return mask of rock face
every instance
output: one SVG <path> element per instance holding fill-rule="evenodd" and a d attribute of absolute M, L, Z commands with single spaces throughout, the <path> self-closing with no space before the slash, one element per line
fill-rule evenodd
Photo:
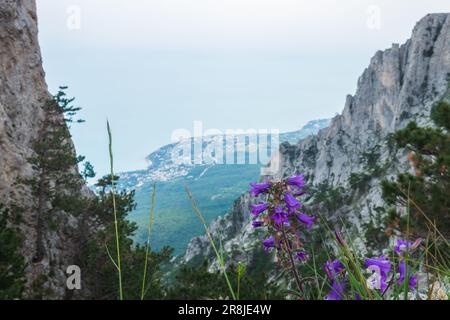
<path fill-rule="evenodd" d="M 332 187 L 348 188 L 350 175 L 368 172 L 372 172 L 359 189 L 351 194 L 351 203 L 340 204 L 333 212 L 327 213 L 330 219 L 344 218 L 352 227 L 356 243 L 363 255 L 369 244 L 365 236 L 365 226 L 371 223 L 376 225 L 381 217 L 376 208 L 384 204 L 381 198 L 380 179 L 395 175 L 410 168 L 404 151 L 392 151 L 386 138 L 390 133 L 406 126 L 410 122 L 414 120 L 423 125 L 429 123 L 429 117 L 432 105 L 447 95 L 450 76 L 450 14 L 429 14 L 418 22 L 413 32 L 411 39 L 401 46 L 396 44 L 384 51 L 378 51 L 358 81 L 357 91 L 354 96 L 347 96 L 343 112 L 333 119 L 329 127 L 322 130 L 317 135 L 301 140 L 295 145 L 283 144 L 280 149 L 280 165 L 270 178 L 277 179 L 300 172 L 307 174 L 309 186 L 324 183 Z M 235 204 L 230 213 L 212 223 L 211 230 L 216 237 L 221 237 L 225 248 L 229 253 L 239 248 L 239 259 L 252 260 L 253 245 L 258 241 L 250 225 L 249 212 L 248 208 L 251 201 L 247 195 L 243 195 Z M 183 260 L 187 262 L 203 258 L 214 259 L 207 238 L 203 236 L 191 240 Z M 373 156 L 374 162 L 382 168 L 374 175 L 366 158 L 368 154 Z"/>
<path fill-rule="evenodd" d="M 52 219 L 57 227 L 52 229 L 47 223 L 37 224 L 36 199 L 32 194 L 31 187 L 23 182 L 36 176 L 29 159 L 34 155 L 33 147 L 39 136 L 39 132 L 46 114 L 42 106 L 50 97 L 45 80 L 38 40 L 36 5 L 34 0 L 0 0 L 0 203 L 8 207 L 15 217 L 21 217 L 20 222 L 14 222 L 22 232 L 23 242 L 22 253 L 27 263 L 26 271 L 28 295 L 32 297 L 37 286 L 43 298 L 71 298 L 72 292 L 66 290 L 66 270 L 69 265 L 75 264 L 79 250 L 77 240 L 80 236 L 80 219 L 63 212 L 52 212 Z M 32 261 L 36 251 L 38 233 L 40 235 L 44 249 L 42 259 Z M 80 194 L 88 195 L 87 190 L 82 188 Z M 61 127 L 66 125 L 61 117 Z M 76 174 L 76 167 L 70 170 Z"/>

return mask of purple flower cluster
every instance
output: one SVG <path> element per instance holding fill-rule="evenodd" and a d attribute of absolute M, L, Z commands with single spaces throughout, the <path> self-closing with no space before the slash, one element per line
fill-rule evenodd
<path fill-rule="evenodd" d="M 266 252 L 272 248 L 281 249 L 283 246 L 288 249 L 297 260 L 302 262 L 307 261 L 309 255 L 304 251 L 300 238 L 299 228 L 303 225 L 310 230 L 317 219 L 308 215 L 302 211 L 303 203 L 297 198 L 305 194 L 304 188 L 306 184 L 304 175 L 300 174 L 293 177 L 288 178 L 279 182 L 251 183 L 250 194 L 254 197 L 264 196 L 265 200 L 250 206 L 251 212 L 254 218 L 252 224 L 254 228 L 266 227 L 270 236 L 262 242 Z M 285 242 L 289 239 L 289 244 Z"/>
<path fill-rule="evenodd" d="M 393 273 L 393 264 L 387 257 L 383 256 L 378 257 L 366 258 L 364 262 L 365 269 L 375 273 L 375 276 L 370 279 L 370 288 L 379 290 L 381 294 L 384 294 L 392 282 L 395 276 Z M 342 300 L 345 295 L 345 287 L 347 278 L 345 268 L 341 261 L 337 259 L 333 261 L 327 261 L 324 266 L 325 273 L 331 282 L 331 292 L 324 298 L 327 300 Z M 411 252 L 418 247 L 420 240 L 413 243 L 405 240 L 397 240 L 393 251 L 398 254 L 399 258 L 398 269 L 399 277 L 396 282 L 399 285 L 404 285 L 406 280 L 410 290 L 412 290 L 416 287 L 417 281 L 417 275 L 411 273 L 411 268 L 405 264 L 404 253 L 407 251 Z M 339 234 L 340 243 L 345 245 L 345 242 Z M 358 294 L 355 299 L 359 300 L 360 298 Z"/>
<path fill-rule="evenodd" d="M 299 198 L 305 194 L 304 188 L 306 184 L 304 175 L 300 174 L 277 182 L 251 183 L 250 194 L 254 197 L 261 197 L 260 201 L 250 206 L 250 210 L 253 217 L 252 224 L 254 228 L 264 228 L 268 233 L 262 244 L 266 252 L 275 249 L 281 265 L 287 267 L 293 274 L 301 293 L 303 288 L 296 266 L 298 262 L 304 263 L 309 260 L 309 255 L 304 249 L 304 235 L 301 231 L 302 229 L 310 230 L 316 222 L 316 218 L 305 213 L 303 204 Z M 379 290 L 381 294 L 385 293 L 391 285 L 406 285 L 412 290 L 417 286 L 417 275 L 411 272 L 411 266 L 407 265 L 407 257 L 420 245 L 420 240 L 413 242 L 406 240 L 398 239 L 392 251 L 398 256 L 393 260 L 397 262 L 395 266 L 389 258 L 385 256 L 366 258 L 363 266 L 373 274 L 366 286 L 371 290 Z M 346 286 L 350 284 L 351 270 L 346 270 L 346 266 L 353 269 L 352 264 L 344 264 L 345 260 L 336 259 L 327 261 L 324 265 L 324 270 L 330 283 L 331 290 L 325 298 L 327 300 L 340 300 L 352 298 L 361 301 L 362 293 L 355 293 L 353 297 L 346 290 Z M 337 230 L 335 233 L 337 244 L 348 251 L 348 246 L 341 233 Z"/>
<path fill-rule="evenodd" d="M 397 239 L 395 243 L 394 252 L 398 255 L 399 259 L 398 268 L 399 278 L 396 284 L 403 285 L 407 282 L 408 286 L 411 290 L 415 288 L 417 283 L 417 275 L 412 273 L 410 268 L 405 262 L 405 256 L 409 255 L 414 253 L 414 252 L 421 243 L 421 239 L 417 239 L 417 240 L 413 242 L 406 240 L 401 239 Z M 390 265 L 391 263 L 386 259 L 385 263 Z M 384 283 L 381 288 L 382 292 L 385 286 Z"/>
<path fill-rule="evenodd" d="M 388 259 L 383 256 L 377 258 L 365 259 L 365 266 L 371 270 L 376 272 L 379 276 L 374 278 L 372 285 L 373 288 L 379 289 L 381 293 L 384 293 L 388 287 L 387 279 L 392 268 L 392 263 Z M 417 275 L 410 272 L 410 268 L 406 266 L 404 261 L 400 260 L 398 267 L 398 271 L 400 275 L 398 280 L 396 284 L 403 285 L 405 281 L 405 278 L 408 274 L 408 286 L 412 291 L 415 287 L 417 282 Z"/>

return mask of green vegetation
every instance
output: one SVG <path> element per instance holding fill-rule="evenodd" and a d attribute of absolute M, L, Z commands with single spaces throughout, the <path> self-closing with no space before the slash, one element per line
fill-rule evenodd
<path fill-rule="evenodd" d="M 258 299 L 283 298 L 282 291 L 268 281 L 266 274 L 260 272 L 248 274 L 243 272 L 242 267 L 238 276 L 238 268 L 230 267 L 219 272 L 209 273 L 206 264 L 194 267 L 182 266 L 174 271 L 170 261 L 174 250 L 166 246 L 160 252 L 155 252 L 145 246 L 134 246 L 132 238 L 137 229 L 136 224 L 129 221 L 128 216 L 135 206 L 134 199 L 134 191 L 122 191 L 115 194 L 122 269 L 123 299 L 205 299 L 220 299 L 231 298 L 229 284 L 235 288 L 239 288 L 239 299 Z M 106 191 L 101 191 L 89 204 L 88 209 L 92 216 L 97 216 L 105 227 L 98 232 L 96 236 L 88 241 L 82 254 L 84 258 L 81 267 L 87 276 L 86 284 L 91 290 L 92 297 L 98 299 L 116 299 L 120 297 L 116 266 L 112 263 L 110 254 L 116 243 L 111 184 L 111 179 L 104 177 L 99 180 L 99 185 L 104 186 Z M 142 296 L 142 267 L 147 268 L 144 295 Z M 168 269 L 174 272 L 172 281 L 165 279 Z M 224 279 L 224 271 L 228 275 L 229 285 Z M 147 198 L 151 199 L 152 194 Z"/>
<path fill-rule="evenodd" d="M 404 148 L 408 151 L 408 158 L 415 173 L 400 173 L 395 179 L 382 181 L 383 196 L 387 204 L 391 206 L 388 210 L 386 222 L 388 226 L 388 235 L 397 232 L 406 233 L 406 237 L 421 237 L 425 242 L 424 266 L 432 277 L 446 282 L 445 276 L 448 280 L 450 260 L 448 240 L 450 227 L 450 200 L 449 196 L 450 184 L 450 174 L 449 170 L 450 164 L 450 103 L 441 101 L 432 108 L 431 118 L 437 127 L 419 127 L 414 121 L 405 128 L 398 131 L 393 135 L 392 140 L 396 142 L 397 147 Z M 406 212 L 402 208 L 407 208 Z"/>
<path fill-rule="evenodd" d="M 450 104 L 441 100 L 433 109 L 431 117 L 437 127 L 419 127 L 414 121 L 405 128 L 395 133 L 393 138 L 399 147 L 406 148 L 409 152 L 408 157 L 414 169 L 415 174 L 407 173 L 400 173 L 394 181 L 385 180 L 382 184 L 384 198 L 389 205 L 396 205 L 405 206 L 409 197 L 413 202 L 411 209 L 411 227 L 420 234 L 424 234 L 434 226 L 440 230 L 450 231 L 450 199 L 449 195 L 450 185 L 450 144 L 449 123 Z M 395 217 L 392 211 L 391 216 Z"/>
<path fill-rule="evenodd" d="M 375 177 L 378 177 L 382 175 L 387 164 L 380 165 L 379 161 L 380 157 L 379 148 L 380 150 L 380 145 L 376 145 L 367 151 L 362 153 L 360 157 L 360 162 L 364 167 L 364 171 L 357 173 L 352 173 L 349 178 L 348 182 L 351 189 L 360 191 L 365 192 L 369 186 L 369 182 Z"/>
<path fill-rule="evenodd" d="M 36 200 L 37 235 L 36 244 L 36 251 L 32 262 L 38 262 L 42 260 L 45 254 L 42 231 L 46 226 L 52 230 L 56 229 L 58 224 L 55 220 L 54 212 L 61 211 L 74 215 L 79 215 L 83 208 L 84 200 L 80 195 L 80 191 L 84 182 L 83 178 L 76 170 L 78 164 L 84 161 L 84 157 L 76 155 L 71 140 L 69 125 L 73 123 L 81 123 L 85 121 L 74 117 L 81 108 L 72 106 L 74 98 L 68 98 L 65 91 L 68 87 L 60 87 L 58 93 L 46 102 L 43 106 L 45 114 L 34 148 L 35 154 L 29 160 L 37 174 L 34 179 L 25 181 L 31 188 Z M 93 166 L 86 161 L 83 176 L 89 177 L 94 175 Z"/>
<path fill-rule="evenodd" d="M 121 191 L 114 194 L 118 234 L 118 241 L 120 245 L 120 250 L 122 277 L 122 293 L 124 299 L 141 299 L 142 289 L 142 269 L 146 260 L 148 267 L 143 299 L 161 299 L 164 295 L 162 279 L 163 275 L 162 270 L 163 266 L 169 262 L 173 250 L 167 247 L 157 253 L 140 246 L 135 246 L 131 238 L 137 229 L 136 224 L 129 221 L 127 215 L 135 208 L 134 197 L 134 192 Z M 115 264 L 111 262 L 112 257 L 111 253 L 117 245 L 113 200 L 113 194 L 111 188 L 111 181 L 107 176 L 99 180 L 99 184 L 103 185 L 110 191 L 102 191 L 89 203 L 88 210 L 93 217 L 98 217 L 100 226 L 105 226 L 92 238 L 88 239 L 82 254 L 84 258 L 80 267 L 85 270 L 87 287 L 91 288 L 92 297 L 99 299 L 119 299 L 119 284 L 117 280 L 117 270 Z"/>
<path fill-rule="evenodd" d="M 366 244 L 369 250 L 370 249 L 375 250 L 388 246 L 389 242 L 389 238 L 387 237 L 385 232 L 385 228 L 383 224 L 377 225 L 375 225 L 375 223 L 371 221 L 371 222 L 364 224 L 364 228 L 365 232 L 364 236 L 366 240 Z"/>
<path fill-rule="evenodd" d="M 310 192 L 313 197 L 313 205 L 318 206 L 330 212 L 334 212 L 339 207 L 346 203 L 347 199 L 346 195 L 345 190 L 342 186 L 336 187 L 331 186 L 328 182 L 323 182 L 319 184 L 310 188 Z"/>
<path fill-rule="evenodd" d="M 186 196 L 184 186 L 188 185 L 198 202 L 201 211 L 207 224 L 211 223 L 216 217 L 225 215 L 231 208 L 230 204 L 248 189 L 249 181 L 253 181 L 259 177 L 260 170 L 258 165 L 248 165 L 244 170 L 242 165 L 219 166 L 210 167 L 201 178 L 197 179 L 190 177 L 180 177 L 172 180 L 157 183 L 158 192 L 155 196 L 155 211 L 158 217 L 154 222 L 151 237 L 152 246 L 154 250 L 159 250 L 169 243 L 174 247 L 174 254 L 183 254 L 190 239 L 203 233 L 202 225 L 198 221 L 196 214 L 192 209 L 191 202 Z M 144 244 L 147 240 L 148 213 L 151 206 L 149 199 L 153 188 L 152 184 L 148 183 L 141 188 L 137 188 L 135 196 L 137 207 L 129 216 L 130 220 L 137 223 L 139 227 L 134 240 L 139 243 Z M 197 177 L 207 168 L 200 166 L 193 169 L 191 175 Z"/>
<path fill-rule="evenodd" d="M 3 207 L 0 203 L 0 300 L 20 298 L 24 290 L 25 278 L 24 270 L 26 266 L 24 259 L 20 253 L 21 243 L 21 239 L 19 231 L 13 228 L 8 226 L 9 211 L 3 208 Z"/>
<path fill-rule="evenodd" d="M 198 267 L 183 266 L 178 272 L 172 286 L 169 288 L 166 299 L 185 299 L 189 300 L 208 299 L 222 299 L 231 298 L 229 289 L 227 283 L 224 281 L 222 272 L 208 272 L 208 263 L 206 262 Z M 237 285 L 239 279 L 240 285 L 239 299 L 261 300 L 272 299 L 283 299 L 286 295 L 278 287 L 270 282 L 265 274 L 261 273 L 253 277 L 244 276 L 239 278 L 238 274 L 238 267 L 234 268 L 229 268 L 227 271 L 231 280 Z"/>

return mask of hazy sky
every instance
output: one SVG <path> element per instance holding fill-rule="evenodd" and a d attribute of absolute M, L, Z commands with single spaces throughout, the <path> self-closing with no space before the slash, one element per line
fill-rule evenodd
<path fill-rule="evenodd" d="M 72 129 L 78 152 L 90 159 L 100 174 L 106 173 L 108 168 L 106 117 L 110 119 L 113 130 L 116 167 L 116 171 L 126 171 L 145 167 L 144 157 L 159 147 L 170 142 L 171 132 L 182 127 L 193 131 L 193 121 L 203 121 L 205 129 L 276 128 L 285 131 L 298 129 L 309 120 L 333 116 L 343 108 L 346 94 L 353 94 L 358 78 L 376 51 L 390 47 L 394 43 L 403 43 L 410 35 L 414 24 L 428 12 L 450 12 L 450 1 L 444 0 L 371 0 L 167 0 L 38 0 L 38 14 L 40 25 L 40 40 L 49 87 L 53 93 L 59 85 L 69 85 L 69 94 L 77 98 L 77 105 L 83 107 L 81 115 L 88 122 Z"/>

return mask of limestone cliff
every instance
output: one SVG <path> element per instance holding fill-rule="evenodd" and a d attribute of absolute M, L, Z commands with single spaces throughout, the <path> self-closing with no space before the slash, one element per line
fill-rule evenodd
<path fill-rule="evenodd" d="M 19 227 L 23 240 L 22 253 L 26 261 L 27 295 L 31 297 L 39 291 L 43 298 L 70 298 L 74 292 L 66 290 L 66 267 L 77 263 L 81 232 L 81 218 L 61 211 L 52 212 L 52 216 L 47 219 L 38 219 L 37 199 L 33 194 L 31 186 L 24 182 L 36 177 L 37 173 L 29 161 L 34 155 L 34 146 L 39 139 L 44 120 L 47 116 L 43 105 L 51 98 L 46 85 L 38 39 L 36 4 L 34 0 L 0 0 L 0 202 L 11 210 L 15 219 L 11 223 Z M 89 196 L 87 189 L 81 186 L 78 190 L 79 195 Z M 74 165 L 69 171 L 78 177 L 77 169 Z M 51 209 L 51 203 L 45 203 L 46 209 Z M 61 116 L 60 126 L 66 125 Z M 67 141 L 71 148 L 75 152 L 71 141 Z M 64 189 L 64 184 L 57 187 Z"/>
<path fill-rule="evenodd" d="M 334 212 L 325 212 L 331 220 L 339 221 L 343 219 L 353 228 L 352 233 L 362 255 L 370 244 L 365 237 L 365 225 L 379 223 L 380 214 L 376 207 L 382 206 L 380 183 L 382 179 L 410 169 L 403 150 L 392 151 L 386 138 L 391 133 L 406 126 L 410 122 L 414 120 L 421 124 L 429 123 L 429 114 L 434 103 L 446 96 L 450 77 L 450 14 L 429 14 L 419 21 L 413 31 L 411 39 L 402 45 L 395 44 L 389 49 L 377 52 L 359 79 L 356 94 L 347 97 L 342 114 L 335 117 L 328 128 L 321 130 L 318 134 L 299 141 L 297 145 L 283 144 L 280 150 L 280 166 L 272 178 L 278 179 L 299 172 L 307 174 L 309 186 L 324 183 L 332 187 L 342 187 L 349 190 L 349 179 L 352 173 L 359 174 L 371 171 L 363 185 L 348 193 L 352 200 L 338 205 Z M 251 201 L 247 195 L 243 195 L 236 203 L 229 214 L 216 220 L 211 226 L 212 234 L 222 237 L 226 251 L 235 253 L 241 261 L 251 262 L 255 245 L 260 245 L 249 222 L 249 205 Z M 206 236 L 192 239 L 183 260 L 187 262 L 213 256 Z M 376 172 L 368 168 L 367 155 L 372 155 L 372 161 L 378 166 Z"/>

